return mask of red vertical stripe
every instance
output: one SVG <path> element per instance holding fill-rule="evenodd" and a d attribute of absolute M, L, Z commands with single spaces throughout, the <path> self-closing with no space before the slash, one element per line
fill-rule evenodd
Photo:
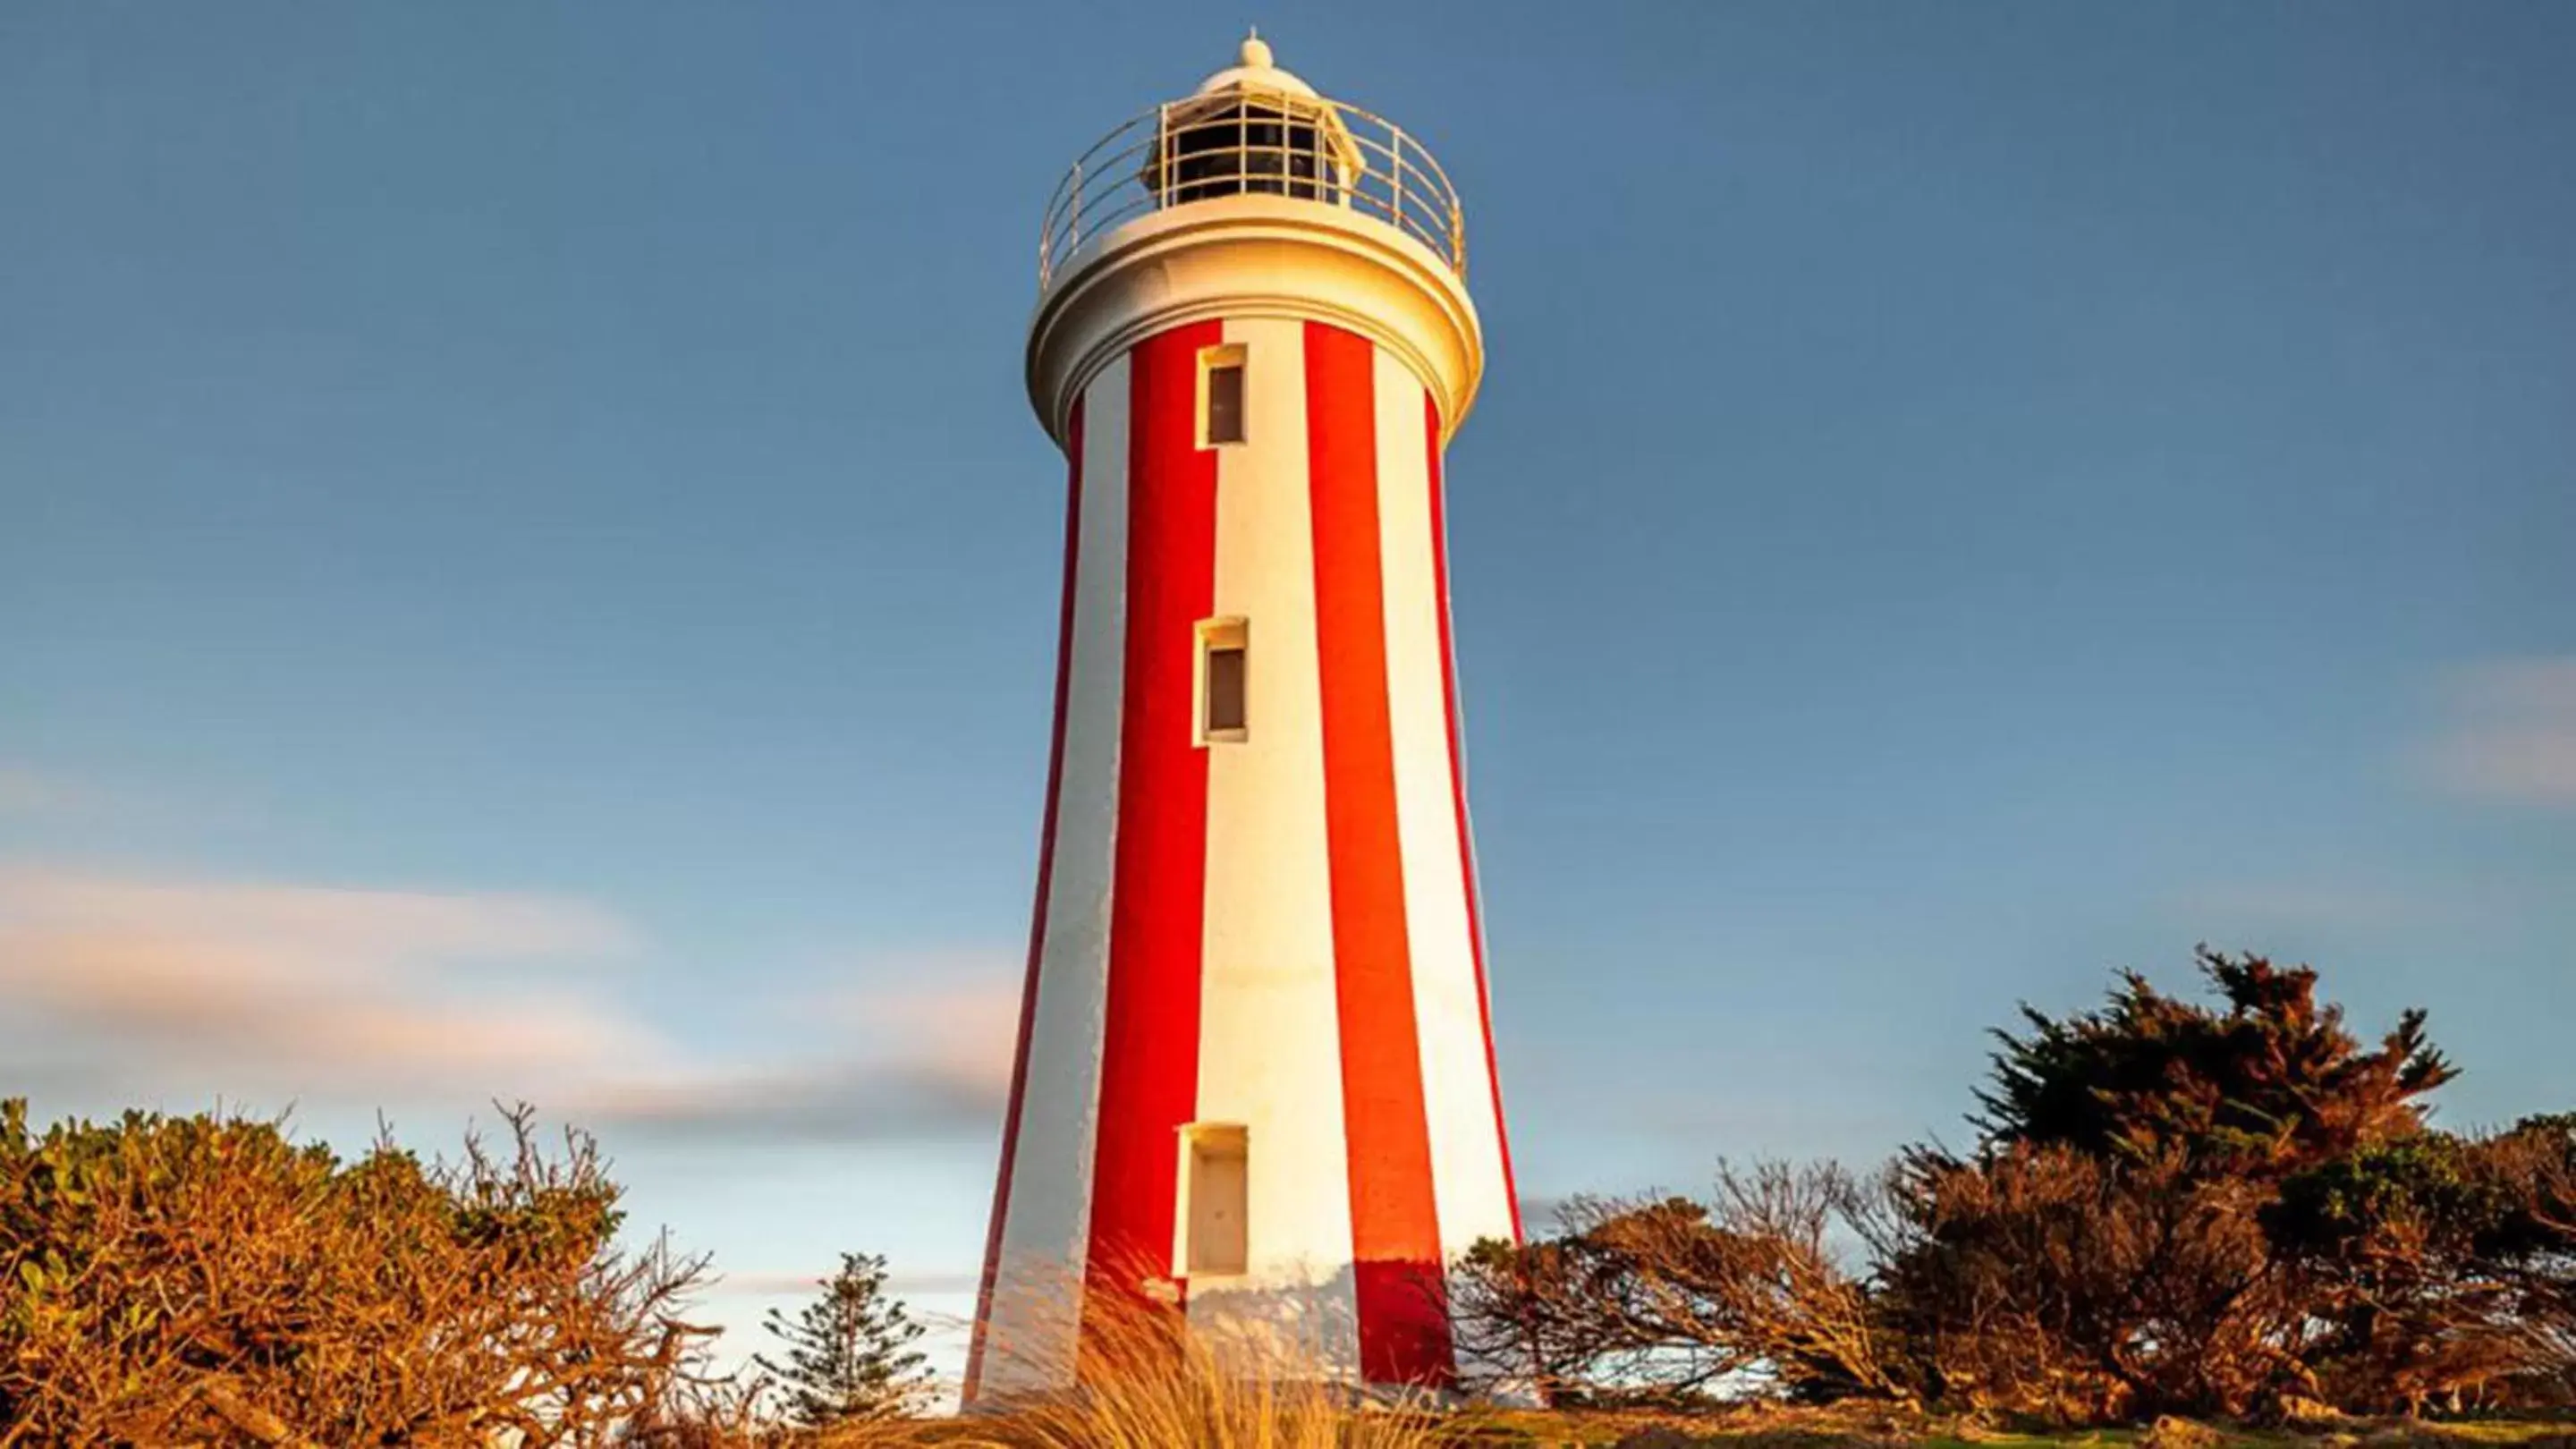
<path fill-rule="evenodd" d="M 1456 678 L 1447 558 L 1441 421 L 1436 400 L 1426 391 L 1424 402 L 1428 457 L 1430 517 L 1450 767 L 1461 866 L 1487 1066 L 1504 1181 L 1515 1241 L 1524 1235 L 1503 1110 L 1491 1017 L 1477 879 L 1464 778 L 1463 735 Z"/>
<path fill-rule="evenodd" d="M 1360 1367 L 1369 1382 L 1444 1383 L 1454 1378 L 1454 1355 L 1439 1287 L 1441 1255 L 1411 970 L 1397 810 L 1385 624 L 1371 342 L 1322 323 L 1308 323 L 1304 332 L 1329 872 L 1353 1227 Z"/>
<path fill-rule="evenodd" d="M 1210 321 L 1158 334 L 1132 349 L 1125 661 L 1110 943 L 1085 1304 L 1142 1303 L 1141 1280 L 1170 1274 L 1175 1221 L 1178 1134 L 1195 1113 L 1209 760 L 1194 738 L 1197 625 L 1213 611 L 1216 453 L 1196 446 L 1197 353 L 1222 341 L 1222 324 Z"/>
<path fill-rule="evenodd" d="M 1033 913 L 1010 1094 L 963 1396 L 969 1402 L 979 1393 L 988 1322 L 998 1273 L 1027 1082 L 1052 877 L 1067 726 L 1083 498 L 1084 403 L 1078 397 L 1068 423 L 1069 478 L 1052 736 Z"/>

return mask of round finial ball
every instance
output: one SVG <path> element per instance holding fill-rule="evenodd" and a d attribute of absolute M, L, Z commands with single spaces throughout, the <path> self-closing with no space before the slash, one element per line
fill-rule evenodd
<path fill-rule="evenodd" d="M 1239 52 L 1239 64 L 1247 68 L 1266 69 L 1274 67 L 1273 53 L 1270 46 L 1255 34 L 1247 37 L 1242 43 Z"/>

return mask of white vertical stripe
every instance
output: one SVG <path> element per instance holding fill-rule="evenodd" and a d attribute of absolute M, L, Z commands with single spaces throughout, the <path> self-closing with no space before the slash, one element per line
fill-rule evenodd
<path fill-rule="evenodd" d="M 1215 547 L 1215 613 L 1246 620 L 1249 698 L 1245 741 L 1211 744 L 1199 1085 L 1200 1119 L 1245 1125 L 1248 1151 L 1248 1272 L 1240 1278 L 1193 1277 L 1189 1297 L 1194 1320 L 1264 1321 L 1301 1351 L 1356 1364 L 1348 1156 L 1343 1119 L 1324 775 L 1302 322 L 1280 319 L 1228 320 L 1224 340 L 1246 348 L 1246 441 L 1219 453 Z"/>
<path fill-rule="evenodd" d="M 986 1329 L 984 1393 L 1002 1395 L 1070 1386 L 1074 1375 L 1081 1279 L 1085 1267 L 1101 1069 L 1116 834 L 1124 654 L 1129 478 L 1129 364 L 1123 357 L 1100 373 L 1086 390 L 1070 672 L 1050 885 L 1041 940 L 1038 993 L 997 1282 Z"/>
<path fill-rule="evenodd" d="M 1510 1237 L 1511 1215 L 1492 1091 L 1457 821 L 1440 631 L 1440 600 L 1429 495 L 1429 461 L 1423 386 L 1404 365 L 1382 349 L 1375 352 L 1374 387 L 1390 711 L 1413 989 L 1441 1246 L 1452 1257 L 1483 1237 Z"/>

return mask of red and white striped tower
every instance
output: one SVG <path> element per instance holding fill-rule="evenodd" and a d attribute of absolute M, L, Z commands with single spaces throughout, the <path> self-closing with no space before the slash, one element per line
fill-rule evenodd
<path fill-rule="evenodd" d="M 1070 1385 L 1083 1370 L 1091 1309 L 1114 1300 L 1182 1305 L 1194 1329 L 1285 1323 L 1340 1376 L 1371 1384 L 1449 1385 L 1459 1369 L 1438 1285 L 1443 1265 L 1479 1239 L 1519 1236 L 1495 1074 L 1460 754 L 1445 567 L 1441 450 L 1475 397 L 1483 360 L 1455 197 L 1431 155 L 1389 123 L 1316 94 L 1252 39 L 1235 66 L 1114 133 L 1078 162 L 1047 211 L 1027 361 L 1031 401 L 1072 465 L 1052 760 L 1019 1046 L 966 1393 L 969 1402 Z"/>

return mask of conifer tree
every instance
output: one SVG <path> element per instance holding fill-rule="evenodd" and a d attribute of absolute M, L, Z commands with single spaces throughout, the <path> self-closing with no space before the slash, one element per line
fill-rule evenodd
<path fill-rule="evenodd" d="M 925 1330 L 910 1318 L 902 1302 L 886 1294 L 886 1261 L 875 1255 L 843 1253 L 839 1270 L 831 1278 L 816 1280 L 821 1295 L 791 1319 L 780 1309 L 771 1307 L 763 1327 L 786 1347 L 783 1363 L 755 1354 L 757 1367 L 780 1380 L 787 1393 L 789 1411 L 800 1424 L 817 1427 L 900 1414 L 916 1406 L 930 1388 L 924 1356 L 912 1347 Z"/>
<path fill-rule="evenodd" d="M 2124 973 L 2106 1008 L 2057 1018 L 2024 1006 L 2025 1032 L 1997 1031 L 1991 1084 L 1976 1094 L 1984 1112 L 1974 1120 L 1989 1148 L 2060 1145 L 2108 1162 L 2141 1162 L 2178 1152 L 2194 1172 L 2274 1180 L 2369 1147 L 2412 1137 L 2426 1126 L 2425 1095 L 2457 1076 L 2457 1068 L 2429 1042 L 2422 1010 L 2407 1011 L 2373 1049 L 2347 1028 L 2341 1008 L 2316 1000 L 2317 973 L 2309 967 L 2281 967 L 2256 955 L 2233 956 L 2203 947 L 2196 952 L 2199 969 L 2225 1002 L 2221 1010 L 2165 995 L 2134 972 Z"/>

